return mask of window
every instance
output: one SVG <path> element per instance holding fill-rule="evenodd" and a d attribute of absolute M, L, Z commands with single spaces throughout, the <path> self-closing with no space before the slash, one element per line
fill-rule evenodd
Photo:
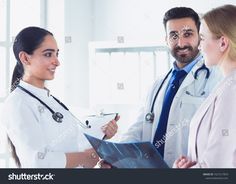
<path fill-rule="evenodd" d="M 157 79 L 155 78 L 162 76 L 170 67 L 170 56 L 168 50 L 165 46 L 161 46 L 148 44 L 134 44 L 130 45 L 124 44 L 110 45 L 105 43 L 103 44 L 94 42 L 96 43 L 91 43 L 90 50 L 90 68 L 91 100 L 91 105 L 103 103 L 104 104 L 139 104 L 141 99 L 146 93 L 151 84 Z"/>
<path fill-rule="evenodd" d="M 151 43 L 121 43 L 99 42 L 91 42 L 89 46 L 90 50 L 89 54 L 90 60 L 90 107 L 96 111 L 115 112 L 119 112 L 122 118 L 119 121 L 119 131 L 122 132 L 126 131 L 127 129 L 134 120 L 132 120 L 142 102 L 153 83 L 157 78 L 162 76 L 170 69 L 170 54 L 167 47 Z"/>
<path fill-rule="evenodd" d="M 25 27 L 30 26 L 38 26 L 45 27 L 45 14 L 41 14 L 45 9 L 46 4 L 46 0 L 33 0 L 35 1 L 29 0 L 0 0 L 0 28 L 1 26 L 0 33 L 0 60 L 1 58 L 0 67 L 0 111 L 0 118 L 2 111 L 2 104 L 6 97 L 9 93 L 10 87 L 10 81 L 12 73 L 14 67 L 16 62 L 12 50 L 12 42 L 14 38 L 19 31 Z M 0 168 L 11 167 L 15 167 L 14 163 L 9 155 L 6 143 L 5 135 L 0 131 Z"/>
<path fill-rule="evenodd" d="M 0 28 L 1 26 L 0 33 L 0 42 L 1 42 L 5 41 L 6 37 L 6 8 L 7 10 L 6 4 L 6 0 L 0 0 Z"/>

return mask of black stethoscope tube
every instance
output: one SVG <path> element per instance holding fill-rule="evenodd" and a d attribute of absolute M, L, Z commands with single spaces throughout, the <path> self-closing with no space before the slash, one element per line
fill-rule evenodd
<path fill-rule="evenodd" d="M 40 99 L 36 96 L 21 86 L 19 84 L 17 87 L 21 89 L 21 90 L 25 92 L 31 96 L 36 99 L 42 104 L 53 114 L 55 113 L 51 108 Z M 69 109 L 64 105 L 63 104 L 63 109 L 64 107 L 67 111 Z M 56 100 L 57 102 L 60 100 Z M 54 96 L 53 98 L 55 99 Z M 61 104 L 60 102 L 59 104 Z"/>
<path fill-rule="evenodd" d="M 169 75 L 172 71 L 172 69 L 171 69 L 164 78 L 159 87 L 152 101 L 151 109 L 150 112 L 146 114 L 145 119 L 147 121 L 148 121 L 152 122 L 154 119 L 154 113 L 153 113 L 155 102 L 157 98 L 157 96 L 158 96 L 161 89 L 167 79 Z M 210 71 L 209 70 L 204 63 L 202 66 L 195 71 L 194 75 L 194 79 L 197 79 L 198 73 L 202 70 L 206 70 L 206 77 L 204 78 L 208 79 L 210 75 Z"/>
<path fill-rule="evenodd" d="M 62 123 L 63 117 L 64 117 L 62 113 L 53 111 L 51 108 L 40 99 L 36 96 L 26 89 L 19 85 L 17 87 L 31 96 L 36 99 L 49 110 L 52 114 L 52 118 L 58 123 Z M 91 126 L 88 121 L 84 122 L 86 123 L 84 124 L 74 116 L 77 120 L 81 126 L 81 127 L 86 128 L 91 128 Z M 55 97 L 51 95 L 55 101 L 61 105 L 65 110 L 69 111 L 69 109 L 61 102 Z"/>

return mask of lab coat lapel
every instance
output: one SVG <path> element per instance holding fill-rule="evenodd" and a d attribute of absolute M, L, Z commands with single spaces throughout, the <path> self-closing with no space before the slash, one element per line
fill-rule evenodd
<path fill-rule="evenodd" d="M 155 114 L 155 118 L 153 123 L 152 134 L 151 140 L 153 140 L 158 124 L 159 121 L 160 120 L 156 118 L 158 117 L 159 118 L 160 116 L 160 115 L 162 108 L 164 97 L 167 86 L 172 74 L 170 73 L 168 77 L 164 83 L 158 95 L 155 105 L 154 110 Z M 157 88 L 156 91 L 157 93 Z"/>
<path fill-rule="evenodd" d="M 188 74 L 180 86 L 180 87 L 176 95 L 178 97 L 181 93 L 182 95 L 182 90 L 186 88 L 186 87 L 190 85 L 194 82 L 195 82 L 194 75 L 197 69 L 201 67 L 203 64 L 203 60 L 199 60 L 201 61 L 197 62 L 190 72 Z"/>

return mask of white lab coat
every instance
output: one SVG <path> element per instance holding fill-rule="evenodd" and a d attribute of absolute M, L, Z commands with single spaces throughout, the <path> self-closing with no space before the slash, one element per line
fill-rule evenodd
<path fill-rule="evenodd" d="M 197 161 L 197 164 L 193 167 L 197 168 L 199 167 L 216 168 L 229 168 L 236 167 L 236 146 L 235 142 L 236 138 L 236 71 L 234 71 L 225 78 L 219 85 L 209 96 L 200 107 L 193 118 L 190 125 L 189 146 L 188 156 L 193 160 Z"/>
<path fill-rule="evenodd" d="M 221 73 L 215 68 L 210 69 L 210 76 L 208 80 L 205 79 L 206 71 L 204 70 L 199 71 L 199 74 L 197 80 L 194 79 L 194 74 L 196 70 L 202 66 L 204 61 L 198 61 L 185 78 L 180 87 L 173 100 L 169 114 L 169 117 L 167 127 L 167 133 L 168 137 L 165 144 L 164 158 L 168 165 L 172 167 L 174 161 L 181 155 L 187 155 L 188 144 L 189 124 L 191 119 L 196 111 L 200 105 L 208 95 L 209 93 L 216 84 L 216 83 L 220 81 L 222 77 Z M 144 141 L 148 141 L 153 142 L 154 137 L 162 107 L 163 99 L 166 88 L 171 75 L 170 74 L 162 87 L 156 100 L 154 108 L 155 117 L 153 123 L 149 123 L 145 121 L 145 115 L 150 112 L 154 97 L 161 83 L 160 79 L 155 83 L 153 87 L 148 96 L 144 106 L 140 110 L 139 116 L 137 117 L 136 121 L 128 130 L 125 134 L 121 136 L 121 142 Z M 204 91 L 206 93 L 203 95 L 199 95 Z M 185 93 L 190 91 L 191 95 Z"/>
<path fill-rule="evenodd" d="M 39 98 L 52 109 L 56 112 L 62 113 L 64 117 L 62 123 L 58 123 L 53 120 L 51 112 L 37 100 L 17 87 L 9 96 L 5 102 L 3 110 L 4 111 L 2 125 L 11 140 L 16 148 L 16 152 L 23 168 L 63 168 L 66 164 L 65 152 L 76 152 L 84 150 L 89 144 L 82 133 L 82 129 L 78 124 L 74 117 L 49 95 L 49 91 L 35 87 L 22 81 L 19 84 Z"/>

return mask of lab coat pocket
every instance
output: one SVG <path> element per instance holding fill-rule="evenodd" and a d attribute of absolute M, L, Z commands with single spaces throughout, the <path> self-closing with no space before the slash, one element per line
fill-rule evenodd
<path fill-rule="evenodd" d="M 205 97 L 196 97 L 185 94 L 184 98 L 182 98 L 182 101 L 180 103 L 180 110 L 185 112 L 185 117 L 182 117 L 182 119 L 191 119 L 199 107 L 203 102 L 205 99 Z"/>

